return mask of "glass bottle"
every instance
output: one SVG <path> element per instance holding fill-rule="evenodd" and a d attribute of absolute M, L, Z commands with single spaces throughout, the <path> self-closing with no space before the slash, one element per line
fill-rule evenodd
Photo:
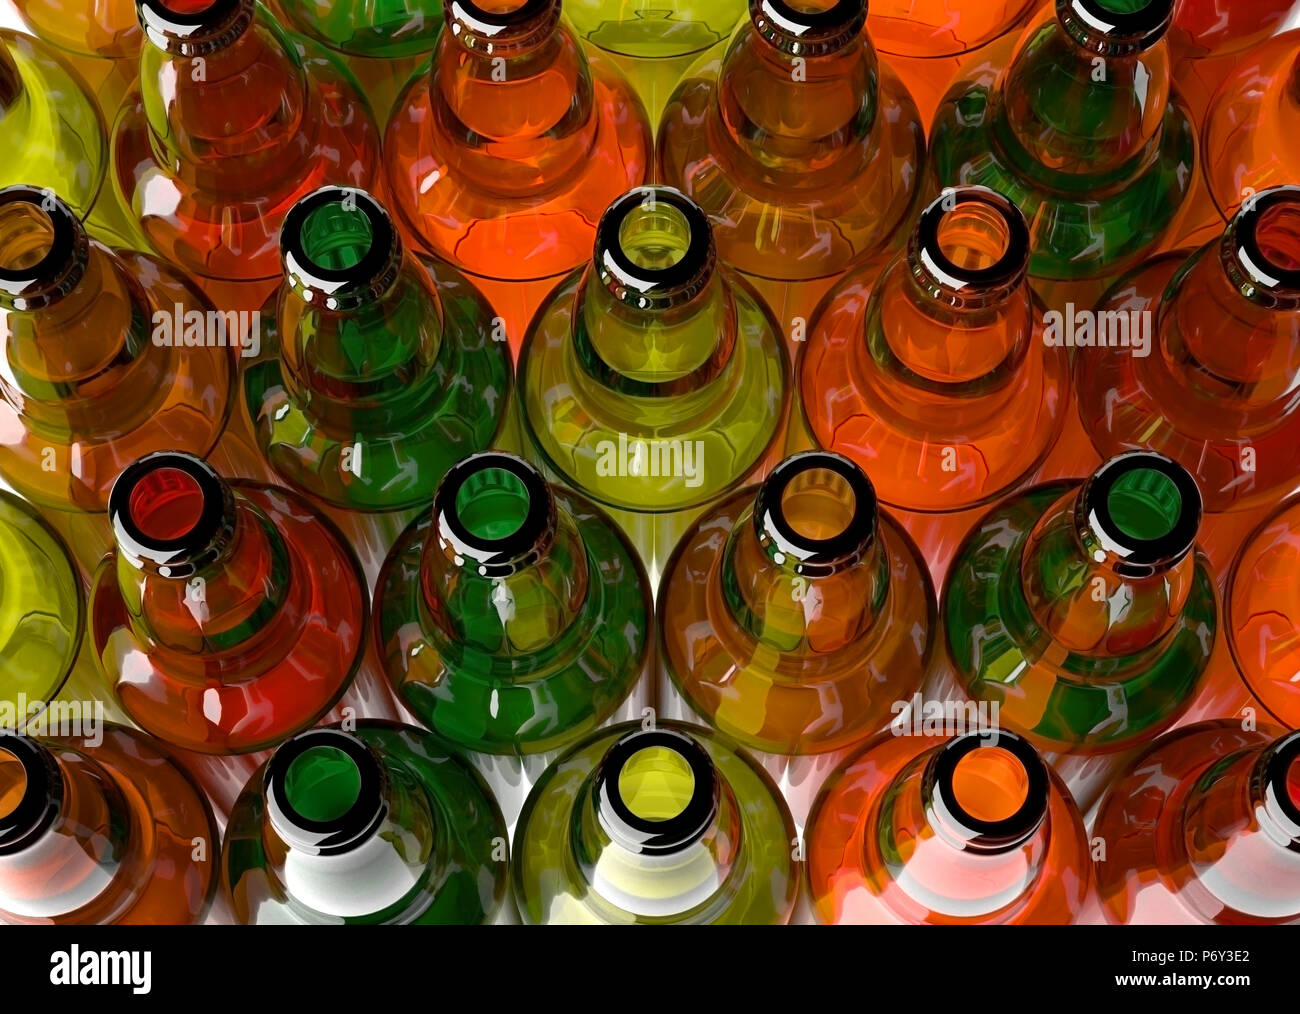
<path fill-rule="evenodd" d="M 644 110 L 628 82 L 599 54 L 585 51 L 554 0 L 504 4 L 445 0 L 444 17 L 451 30 L 441 33 L 431 66 L 420 69 L 399 98 L 384 139 L 389 191 L 405 227 L 430 251 L 470 275 L 503 317 L 515 352 L 537 305 L 562 276 L 587 260 L 597 220 L 609 203 L 648 175 L 652 138 Z"/>
<path fill-rule="evenodd" d="M 143 33 L 132 0 L 95 0 L 88 2 L 73 0 L 13 0 L 13 5 L 37 36 L 74 53 L 111 60 L 122 60 L 137 57 L 143 41 Z"/>
<path fill-rule="evenodd" d="M 1121 280 L 1098 308 L 1098 321 L 1126 316 L 1153 336 L 1147 356 L 1130 355 L 1119 349 L 1083 348 L 1077 356 L 1077 396 L 1084 425 L 1099 453 L 1109 456 L 1131 448 L 1149 448 L 1174 459 L 1196 475 L 1208 510 L 1216 513 L 1273 504 L 1300 485 L 1300 265 L 1300 186 L 1267 190 L 1243 207 L 1219 241 L 1201 248 L 1170 277 L 1167 265 L 1157 261 Z"/>
<path fill-rule="evenodd" d="M 784 333 L 796 342 L 818 299 L 841 273 L 871 254 L 905 238 L 924 157 L 924 126 L 907 89 L 878 57 L 864 26 L 868 9 L 864 0 L 791 4 L 785 0 L 749 0 L 749 20 L 740 26 L 722 56 L 690 72 L 671 96 L 658 129 L 656 152 L 660 180 L 678 188 L 703 208 L 712 222 L 721 260 L 753 279 L 773 309 Z"/>
<path fill-rule="evenodd" d="M 1196 131 L 1183 102 L 1171 88 L 1167 35 L 1175 0 L 1057 0 L 1031 20 L 1006 66 L 977 61 L 964 70 L 939 107 L 930 133 L 932 183 L 937 187 L 973 184 L 991 187 L 1019 207 L 1030 225 L 1030 274 L 1050 308 L 1060 311 L 1073 301 L 1088 309 L 1099 285 L 1154 254 L 1177 226 L 1195 177 Z"/>
<path fill-rule="evenodd" d="M 94 737 L 37 739 L 13 735 L 0 736 L 0 920 L 11 923 L 77 925 L 163 925 L 200 923 L 208 911 L 218 885 L 216 862 L 217 831 L 209 805 L 197 787 L 156 741 L 132 729 L 105 724 Z"/>
<path fill-rule="evenodd" d="M 336 726 L 307 730 L 281 745 L 252 778 L 235 805 L 222 846 L 222 884 L 237 923 L 465 925 L 489 922 L 504 902 L 507 885 L 507 830 L 500 811 L 486 786 L 473 770 L 426 732 L 407 725 L 362 720 L 347 732 Z"/>
<path fill-rule="evenodd" d="M 564 483 L 613 510 L 634 539 L 655 578 L 693 513 L 762 472 L 779 449 L 787 414 L 788 382 L 783 342 L 767 307 L 748 284 L 718 262 L 708 219 L 697 205 L 670 187 L 637 188 L 614 203 L 600 219 L 592 262 L 566 277 L 537 313 L 520 356 L 518 377 L 525 432 L 538 459 Z"/>
<path fill-rule="evenodd" d="M 817 801 L 807 832 L 807 867 L 813 911 L 820 922 L 835 924 L 1065 924 L 1090 914 L 1090 859 L 1087 835 L 1078 808 L 1058 776 L 1026 740 L 1008 731 L 971 731 L 942 742 L 923 735 L 883 734 L 831 776 Z"/>
<path fill-rule="evenodd" d="M 1177 463 L 1151 452 L 1133 452 L 1113 458 L 1084 483 L 1043 485 L 1003 501 L 971 533 L 950 570 L 941 608 L 956 678 L 972 700 L 998 706 L 1002 726 L 1029 737 L 1040 749 L 1097 753 L 1137 746 L 1170 726 L 1187 707 L 1206 675 L 1219 624 L 1216 587 L 1206 559 L 1195 550 L 1202 506 L 1195 480 Z"/>
<path fill-rule="evenodd" d="M 516 827 L 512 866 L 514 889 L 525 924 L 781 924 L 791 919 L 799 876 L 792 857 L 796 844 L 794 824 L 776 788 L 755 762 L 722 738 L 702 728 L 682 723 L 665 723 L 648 729 L 635 722 L 596 732 L 555 762 L 534 788 Z"/>
<path fill-rule="evenodd" d="M 423 55 L 432 51 L 444 23 L 441 0 L 296 0 L 273 0 L 272 9 L 286 26 L 337 51 L 354 56 L 390 60 Z"/>
<path fill-rule="evenodd" d="M 139 85 L 127 95 L 112 136 L 115 179 L 151 243 L 166 259 L 203 278 L 250 281 L 279 275 L 278 234 L 284 218 L 298 199 L 331 182 L 369 188 L 378 173 L 379 132 L 353 78 L 334 57 L 317 45 L 289 36 L 254 0 L 217 0 L 201 8 L 188 0 L 137 0 L 147 42 L 141 51 Z"/>
<path fill-rule="evenodd" d="M 1104 797 L 1092 832 L 1106 847 L 1094 867 L 1106 919 L 1127 924 L 1300 924 L 1300 735 L 1265 725 L 1247 732 L 1238 720 L 1197 723 L 1160 738 L 1135 761 Z"/>
<path fill-rule="evenodd" d="M 361 662 L 367 621 L 366 588 L 354 557 L 333 526 L 295 494 L 274 487 L 226 483 L 203 461 L 183 454 L 161 453 L 146 456 L 128 467 L 114 485 L 108 508 L 116 545 L 96 573 L 89 604 L 93 646 L 124 710 L 137 725 L 171 745 L 204 754 L 244 753 L 267 748 L 319 720 L 348 688 Z"/>

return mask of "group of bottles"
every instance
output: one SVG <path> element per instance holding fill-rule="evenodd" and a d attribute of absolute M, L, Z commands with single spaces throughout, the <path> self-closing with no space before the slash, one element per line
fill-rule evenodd
<path fill-rule="evenodd" d="M 0 479 L 0 707 L 10 711 L 0 749 L 0 919 L 19 922 L 476 923 L 517 915 L 527 922 L 788 922 L 804 913 L 826 922 L 1300 921 L 1300 667 L 1300 161 L 1285 154 L 1300 38 L 1278 35 L 1284 5 L 1215 22 L 1197 2 L 1114 0 L 984 3 L 696 2 L 672 10 L 594 0 L 372 4 L 27 0 L 19 5 L 40 38 L 0 33 L 0 134 L 16 154 L 0 173 Z M 83 76 L 56 47 L 132 70 L 109 129 Z M 1200 108 L 1184 100 L 1177 81 L 1230 53 L 1243 62 Z M 385 108 L 371 106 L 378 66 L 425 56 Z M 55 732 L 74 704 L 96 702 L 112 713 L 95 735 Z M 981 727 L 930 729 L 934 704 Z"/>

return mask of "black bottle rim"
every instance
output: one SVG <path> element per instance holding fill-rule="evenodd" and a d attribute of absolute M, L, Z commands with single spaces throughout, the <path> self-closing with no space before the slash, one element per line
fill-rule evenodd
<path fill-rule="evenodd" d="M 1268 189 L 1252 196 L 1243 203 L 1225 236 L 1225 241 L 1233 245 L 1233 258 L 1249 276 L 1253 283 L 1269 290 L 1285 289 L 1291 292 L 1300 292 L 1300 268 L 1290 269 L 1273 264 L 1263 251 L 1259 242 L 1258 231 L 1267 212 L 1278 206 L 1290 205 L 1300 211 L 1300 185 L 1283 185 Z"/>
<path fill-rule="evenodd" d="M 967 844 L 976 849 L 997 850 L 1015 847 L 1035 832 L 1046 817 L 1050 799 L 1050 784 L 1046 765 L 1035 749 L 1023 737 L 1005 730 L 970 732 L 949 741 L 935 756 L 927 773 L 931 784 L 931 797 L 942 809 L 943 821 L 958 828 L 968 839 Z M 1020 764 L 1026 775 L 1027 787 L 1025 799 L 1017 811 L 1003 820 L 988 821 L 972 816 L 958 801 L 954 785 L 956 770 L 961 761 L 976 750 L 995 747 L 1011 754 Z"/>
<path fill-rule="evenodd" d="M 702 208 L 677 189 L 653 184 L 631 190 L 608 207 L 597 226 L 594 256 L 597 268 L 609 279 L 607 285 L 619 300 L 639 309 L 653 309 L 661 297 L 679 293 L 709 271 L 715 257 L 711 223 Z M 644 208 L 647 202 L 664 205 L 678 212 L 686 221 L 689 234 L 687 248 L 677 263 L 661 268 L 649 268 L 636 265 L 622 248 L 621 229 L 631 215 Z"/>
<path fill-rule="evenodd" d="M 162 0 L 136 0 L 137 16 L 146 36 L 154 45 L 186 57 L 197 57 L 217 50 L 239 35 L 252 19 L 252 4 L 247 0 L 214 0 L 204 9 L 193 11 L 174 11 Z"/>
<path fill-rule="evenodd" d="M 319 189 L 295 203 L 286 215 L 280 233 L 281 258 L 285 275 L 289 282 L 321 293 L 330 309 L 343 307 L 356 297 L 385 288 L 401 256 L 400 240 L 389 214 L 369 192 L 357 188 L 329 185 Z M 334 268 L 321 264 L 306 250 L 304 237 L 307 223 L 313 214 L 323 207 L 353 205 L 365 218 L 370 231 L 370 245 L 357 264 L 346 268 Z"/>
<path fill-rule="evenodd" d="M 82 260 L 87 242 L 80 222 L 68 205 L 51 191 L 20 183 L 0 190 L 0 207 L 15 204 L 22 204 L 37 208 L 46 216 L 51 228 L 50 248 L 35 264 L 22 268 L 0 267 L 0 290 L 13 299 L 17 310 L 36 309 L 49 304 L 51 294 L 44 290 L 65 276 L 70 265 L 78 259 L 78 247 L 82 248 Z"/>
<path fill-rule="evenodd" d="M 126 468 L 114 482 L 108 500 L 108 513 L 114 536 L 120 551 L 135 559 L 148 561 L 160 567 L 164 577 L 183 577 L 193 573 L 210 561 L 205 557 L 221 542 L 229 523 L 232 494 L 230 488 L 206 462 L 194 456 L 178 452 L 156 452 L 138 459 Z M 195 484 L 201 500 L 199 515 L 187 532 L 173 539 L 154 538 L 143 531 L 132 514 L 132 498 L 142 482 L 163 469 L 181 472 Z"/>
<path fill-rule="evenodd" d="M 866 23 L 868 12 L 868 0 L 839 0 L 828 8 L 818 11 L 800 10 L 786 0 L 749 0 L 750 19 L 762 37 L 790 56 L 817 56 L 839 49 L 860 35 Z"/>
<path fill-rule="evenodd" d="M 1106 41 L 1126 44 L 1140 50 L 1148 48 L 1163 37 L 1172 23 L 1176 0 L 1151 0 L 1140 10 L 1129 12 L 1117 12 L 1109 10 L 1098 0 L 1055 0 L 1058 15 L 1082 26 L 1087 34 Z"/>
<path fill-rule="evenodd" d="M 1300 732 L 1295 732 L 1275 744 L 1271 750 L 1265 771 L 1265 780 L 1268 792 L 1277 803 L 1281 811 L 1295 828 L 1300 828 L 1300 805 L 1292 795 L 1290 787 L 1291 777 L 1291 770 L 1300 760 Z"/>
<path fill-rule="evenodd" d="M 483 7 L 470 0 L 450 0 L 447 6 L 457 20 L 463 21 L 476 28 L 499 30 L 529 23 L 555 6 L 555 0 L 528 0 L 513 9 L 494 11 Z"/>
<path fill-rule="evenodd" d="M 1031 243 L 1029 229 L 1022 212 L 1003 195 L 989 188 L 978 186 L 961 186 L 947 189 L 922 212 L 915 233 L 918 253 L 929 272 L 944 286 L 959 293 L 967 289 L 979 291 L 1002 287 L 1019 279 L 1027 270 Z M 939 239 L 940 229 L 946 218 L 962 205 L 980 205 L 992 209 L 1005 225 L 1007 236 L 1006 249 L 996 262 L 983 269 L 960 267 L 945 254 Z"/>
<path fill-rule="evenodd" d="M 718 810 L 720 787 L 715 767 L 707 751 L 691 737 L 678 731 L 665 729 L 638 729 L 618 740 L 606 753 L 596 773 L 594 786 L 598 813 L 608 833 L 622 846 L 638 853 L 657 855 L 674 853 L 696 842 L 706 833 Z M 685 761 L 693 777 L 692 794 L 685 807 L 676 816 L 663 820 L 645 819 L 633 813 L 622 798 L 618 789 L 619 779 L 626 765 L 640 751 L 656 747 L 666 748 Z"/>
<path fill-rule="evenodd" d="M 519 457 L 499 452 L 483 452 L 460 461 L 449 470 L 434 495 L 433 516 L 442 536 L 451 542 L 456 554 L 474 560 L 481 575 L 494 578 L 510 576 L 532 559 L 555 522 L 555 505 L 549 486 L 536 468 Z M 493 470 L 505 471 L 520 482 L 528 499 L 527 512 L 516 529 L 503 538 L 485 538 L 470 531 L 462 522 L 457 507 L 458 496 L 467 482 L 476 475 Z"/>
<path fill-rule="evenodd" d="M 53 825 L 60 808 L 63 792 L 62 775 L 56 762 L 49 750 L 27 737 L 13 732 L 0 733 L 0 750 L 8 753 L 16 759 L 22 767 L 25 779 L 25 786 L 22 798 L 14 809 L 0 818 L 0 855 L 11 855 L 21 851 L 41 836 Z"/>
<path fill-rule="evenodd" d="M 760 486 L 755 498 L 754 521 L 760 540 L 770 540 L 778 551 L 793 559 L 800 573 L 815 576 L 825 568 L 861 554 L 873 542 L 878 515 L 878 499 L 873 485 L 867 475 L 856 463 L 838 454 L 821 451 L 809 451 L 793 455 L 778 464 Z M 799 476 L 818 470 L 830 471 L 845 481 L 854 497 L 853 513 L 843 531 L 827 539 L 812 539 L 797 532 L 785 516 L 782 500 L 788 487 Z"/>
<path fill-rule="evenodd" d="M 1100 542 L 1103 549 L 1119 558 L 1121 571 L 1132 576 L 1146 576 L 1153 567 L 1170 565 L 1184 559 L 1194 548 L 1202 517 L 1203 503 L 1198 485 L 1189 472 L 1175 461 L 1154 452 L 1134 451 L 1109 459 L 1084 485 L 1079 504 L 1086 527 Z M 1137 538 L 1124 530 L 1113 515 L 1110 506 L 1110 495 L 1116 484 L 1126 476 L 1139 471 L 1152 471 L 1164 476 L 1172 483 L 1180 502 L 1178 517 L 1168 532 L 1154 539 Z"/>
<path fill-rule="evenodd" d="M 311 854 L 330 855 L 347 851 L 378 828 L 387 815 L 386 789 L 387 776 L 373 751 L 359 738 L 340 729 L 324 728 L 306 730 L 279 746 L 268 762 L 264 781 L 267 806 L 274 827 L 293 846 Z M 344 753 L 357 769 L 360 785 L 356 800 L 345 813 L 333 820 L 321 821 L 310 819 L 294 808 L 288 796 L 286 781 L 291 765 L 303 754 L 315 748 L 328 748 Z"/>

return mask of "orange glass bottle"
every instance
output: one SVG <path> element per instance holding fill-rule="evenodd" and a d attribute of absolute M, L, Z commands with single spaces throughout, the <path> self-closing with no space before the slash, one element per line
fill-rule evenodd
<path fill-rule="evenodd" d="M 91 925 L 99 924 L 164 925 L 202 922 L 217 889 L 219 838 L 210 807 L 198 789 L 156 741 L 134 730 L 107 724 L 92 738 L 36 740 L 21 736 L 0 736 L 0 922 L 36 924 Z"/>
<path fill-rule="evenodd" d="M 430 67 L 422 69 L 399 97 L 385 137 L 385 155 L 392 202 L 423 247 L 468 273 L 501 315 L 516 354 L 533 311 L 562 275 L 589 259 L 600 215 L 618 196 L 647 179 L 652 137 L 645 111 L 629 84 L 604 57 L 584 50 L 555 0 L 476 4 L 467 0 L 447 0 L 443 11 L 446 22 Z"/>
<path fill-rule="evenodd" d="M 1148 333 L 1148 348 L 1086 347 L 1077 349 L 1077 395 L 1083 423 L 1103 458 L 1131 449 L 1151 449 L 1175 460 L 1196 476 L 1208 512 L 1225 512 L 1274 503 L 1300 484 L 1300 202 L 1300 186 L 1264 191 L 1243 207 L 1220 240 L 1201 249 L 1170 277 L 1167 264 L 1155 261 L 1119 282 L 1098 307 L 1097 320 L 1115 319 Z"/>
<path fill-rule="evenodd" d="M 330 183 L 370 188 L 378 173 L 379 132 L 354 80 L 337 59 L 315 44 L 291 37 L 254 0 L 137 0 L 147 41 L 141 53 L 139 86 L 127 95 L 112 136 L 115 179 L 152 245 L 170 261 L 201 277 L 245 281 L 279 277 L 278 235 L 283 218 L 298 199 Z"/>
<path fill-rule="evenodd" d="M 933 737 L 883 735 L 833 775 L 819 797 L 807 829 L 807 871 L 814 911 L 819 921 L 836 924 L 1065 924 L 1090 913 L 1091 871 L 1087 837 L 1079 811 L 1059 778 L 1025 740 L 1009 732 L 971 732 L 938 744 Z"/>
<path fill-rule="evenodd" d="M 910 94 L 890 69 L 880 61 L 864 28 L 867 4 L 861 0 L 825 0 L 805 4 L 774 0 L 750 0 L 750 18 L 736 32 L 724 55 L 689 73 L 670 98 L 659 127 L 656 153 L 660 180 L 685 192 L 710 215 L 721 259 L 752 278 L 770 305 L 788 338 L 799 341 L 817 300 L 843 271 L 906 235 L 904 221 L 911 211 L 924 153 L 924 127 Z"/>
<path fill-rule="evenodd" d="M 1237 720 L 1194 724 L 1156 740 L 1113 785 L 1101 804 L 1092 833 L 1099 845 L 1096 878 L 1105 917 L 1111 922 L 1129 924 L 1300 924 L 1300 733 L 1285 735 L 1274 726 L 1245 731 Z"/>

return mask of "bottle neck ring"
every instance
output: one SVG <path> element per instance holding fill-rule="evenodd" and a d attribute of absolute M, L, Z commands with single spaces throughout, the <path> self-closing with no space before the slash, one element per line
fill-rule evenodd
<path fill-rule="evenodd" d="M 1022 845 L 1037 832 L 1047 815 L 1050 798 L 1050 781 L 1046 766 L 1029 742 L 1011 732 L 974 732 L 954 739 L 934 754 L 924 770 L 922 789 L 935 830 L 963 850 L 987 853 L 1004 852 Z"/>
<path fill-rule="evenodd" d="M 244 34 L 253 22 L 254 6 L 251 0 L 137 0 L 137 14 L 146 37 L 152 45 L 172 55 L 189 59 L 206 56 L 228 47 Z"/>
<path fill-rule="evenodd" d="M 74 212 L 60 199 L 49 192 L 31 186 L 17 185 L 0 190 L 0 306 L 20 312 L 30 312 L 51 306 L 76 287 L 85 275 L 90 253 L 89 239 Z"/>

